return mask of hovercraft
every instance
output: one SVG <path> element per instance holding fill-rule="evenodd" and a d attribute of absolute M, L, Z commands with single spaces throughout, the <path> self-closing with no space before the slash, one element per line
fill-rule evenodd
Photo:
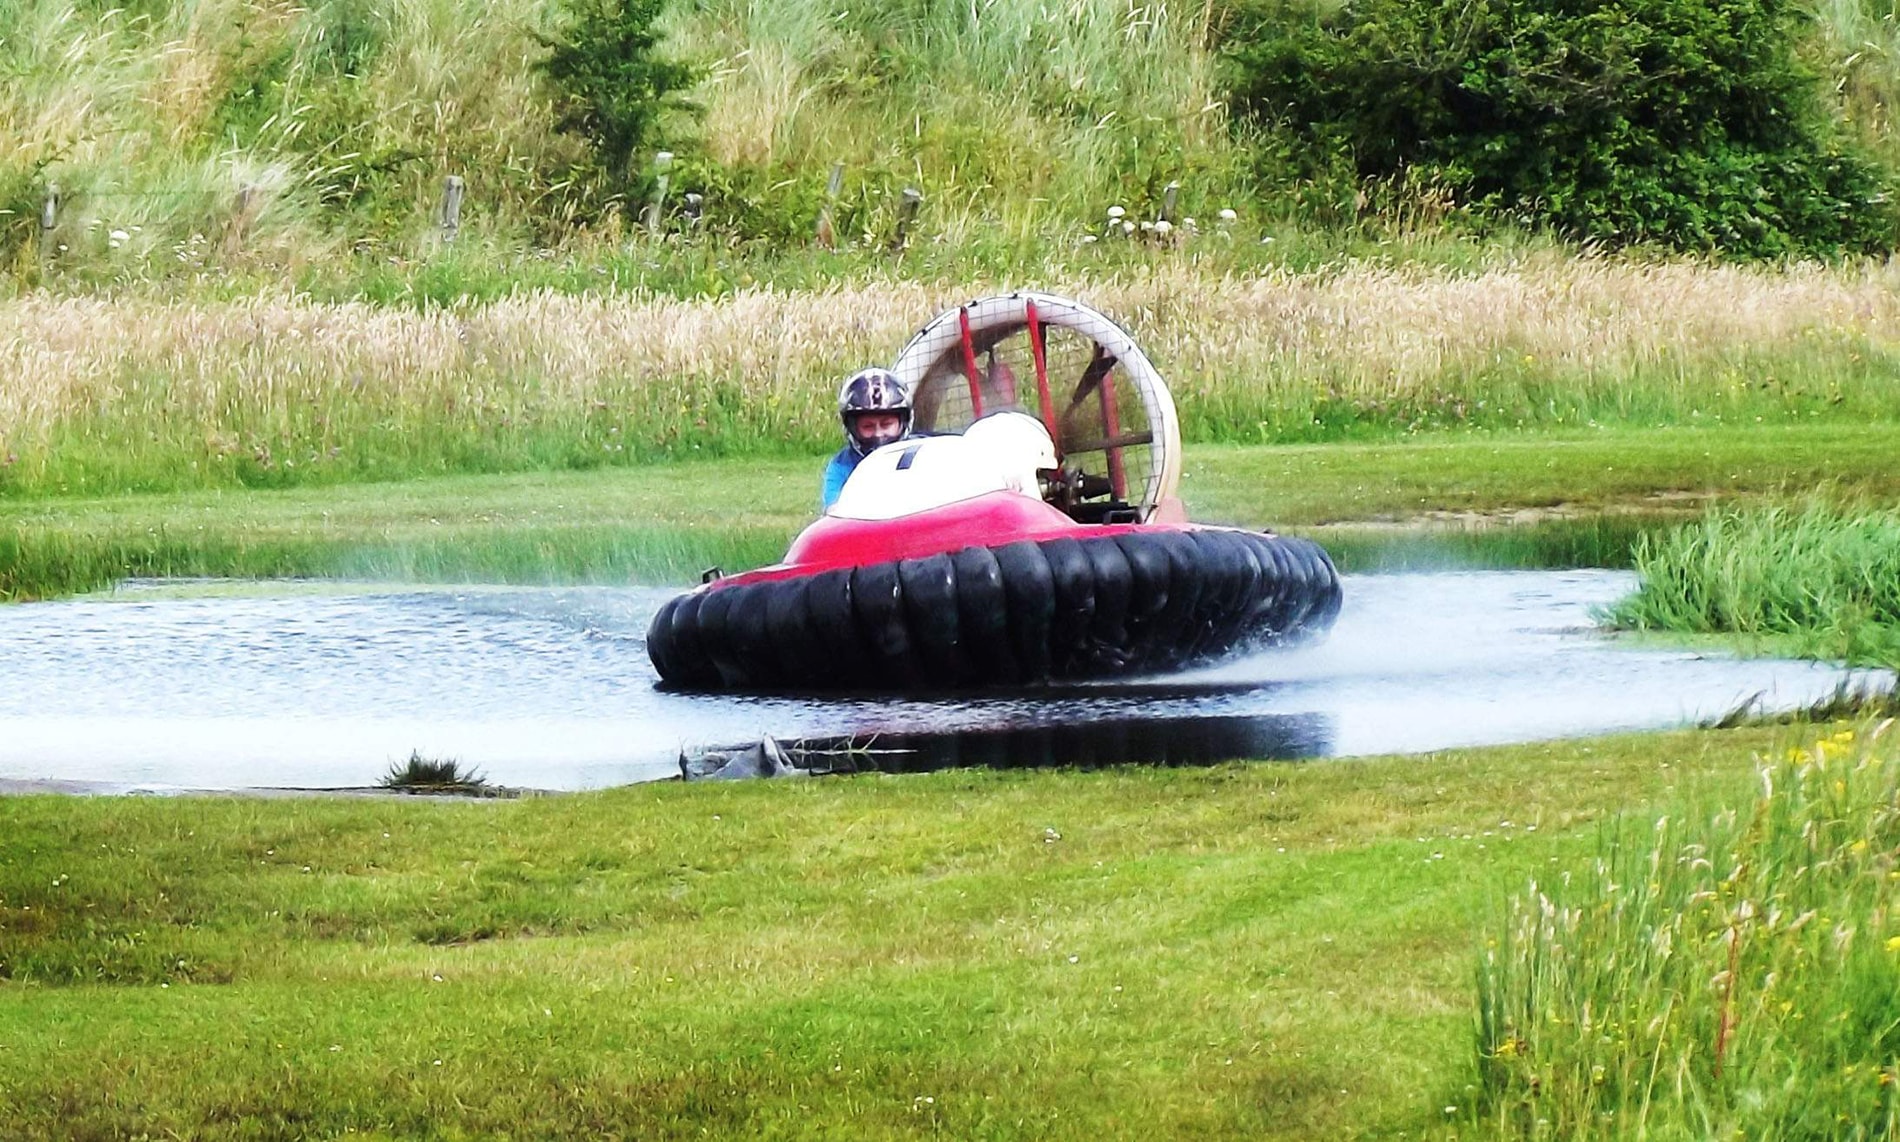
<path fill-rule="evenodd" d="M 876 450 L 858 465 L 832 509 L 795 538 L 782 563 L 731 577 L 709 571 L 707 583 L 662 605 L 647 631 L 647 651 L 663 683 L 683 690 L 904 691 L 1026 686 L 1172 671 L 1256 648 L 1299 641 L 1326 632 L 1340 608 L 1340 582 L 1330 557 L 1310 540 L 1240 529 L 1187 524 L 1178 498 L 1180 435 L 1172 400 L 1157 371 L 1128 335 L 1103 314 L 1067 298 L 1026 292 L 982 299 L 938 316 L 909 342 L 891 369 L 912 388 L 917 436 Z"/>

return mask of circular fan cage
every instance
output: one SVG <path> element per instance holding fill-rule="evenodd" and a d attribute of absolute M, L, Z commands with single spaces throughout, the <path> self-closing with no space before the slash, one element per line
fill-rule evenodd
<path fill-rule="evenodd" d="M 1127 333 L 1103 314 L 1074 300 L 1044 293 L 1020 292 L 980 299 L 940 314 L 909 341 L 891 368 L 913 388 L 915 430 L 923 432 L 960 432 L 983 415 L 1013 410 L 1037 417 L 1051 432 L 1062 467 L 1045 489 L 1048 499 L 1081 523 L 1147 522 L 1174 505 L 1180 465 L 1179 427 L 1171 395 L 1156 369 Z"/>

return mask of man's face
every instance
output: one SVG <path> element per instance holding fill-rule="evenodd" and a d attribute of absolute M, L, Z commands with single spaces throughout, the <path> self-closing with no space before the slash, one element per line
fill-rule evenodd
<path fill-rule="evenodd" d="M 874 412 L 858 413 L 854 418 L 854 432 L 859 443 L 867 450 L 897 441 L 903 432 L 902 419 L 896 412 Z"/>

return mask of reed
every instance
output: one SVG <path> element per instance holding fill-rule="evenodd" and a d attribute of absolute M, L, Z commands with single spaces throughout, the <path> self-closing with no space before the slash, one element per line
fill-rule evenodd
<path fill-rule="evenodd" d="M 270 486 L 442 473 L 591 468 L 675 456 L 824 451 L 835 438 L 834 379 L 867 362 L 888 361 L 926 315 L 991 288 L 888 279 L 792 292 L 754 286 L 713 298 L 535 293 L 423 311 L 280 295 L 176 304 L 145 298 L 24 296 L 0 303 L 0 494 L 16 496 L 235 485 Z M 1309 271 L 1211 276 L 1187 261 L 1053 283 L 1124 320 L 1172 382 L 1188 440 L 1256 443 L 1386 436 L 1446 426 L 1491 428 L 1892 418 L 1900 272 L 1891 267 L 1761 269 L 1534 257 L 1478 271 L 1354 263 Z"/>
<path fill-rule="evenodd" d="M 1900 1126 L 1900 942 L 1894 926 L 1900 890 L 1900 760 L 1888 722 L 1833 733 L 1760 768 L 1761 794 L 1751 808 L 1657 819 L 1652 832 L 1629 820 L 1605 832 L 1596 861 L 1577 872 L 1536 878 L 1514 902 L 1480 962 L 1477 1028 L 1480 1105 L 1462 1138 L 1890 1138 Z"/>
<path fill-rule="evenodd" d="M 1810 654 L 1900 666 L 1900 512 L 1888 509 L 1842 507 L 1818 499 L 1797 507 L 1775 506 L 1709 512 L 1700 522 L 1638 545 L 1634 563 L 1642 579 L 1639 591 L 1613 609 L 1611 620 L 1627 628 L 1778 636 Z"/>

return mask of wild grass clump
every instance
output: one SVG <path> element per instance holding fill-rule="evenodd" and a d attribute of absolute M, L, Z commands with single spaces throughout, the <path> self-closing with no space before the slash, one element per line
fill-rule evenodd
<path fill-rule="evenodd" d="M 493 795 L 495 791 L 483 775 L 471 768 L 465 768 L 456 758 L 438 759 L 425 757 L 418 751 L 413 751 L 405 762 L 394 764 L 378 783 L 380 787 L 398 792 L 479 796 Z"/>
<path fill-rule="evenodd" d="M 1585 870 L 1532 885 L 1512 902 L 1509 920 L 1480 962 L 1477 1036 L 1480 1103 L 1472 1124 L 1481 1136 L 1503 1138 L 1880 1138 L 1900 1130 L 1900 795 L 1900 755 L 1887 720 L 1865 731 L 1843 730 L 1760 769 L 1762 795 L 1751 808 L 1705 819 L 1661 817 L 1648 838 L 1626 824 L 1606 835 L 1601 856 Z"/>
<path fill-rule="evenodd" d="M 1889 665 L 1900 664 L 1900 510 L 1844 508 L 1816 500 L 1803 507 L 1764 507 L 1712 511 L 1700 522 L 1638 546 L 1634 563 L 1642 581 L 1638 591 L 1611 611 L 1612 621 L 1627 628 L 1763 636 L 1786 641 L 1808 654 Z"/>

